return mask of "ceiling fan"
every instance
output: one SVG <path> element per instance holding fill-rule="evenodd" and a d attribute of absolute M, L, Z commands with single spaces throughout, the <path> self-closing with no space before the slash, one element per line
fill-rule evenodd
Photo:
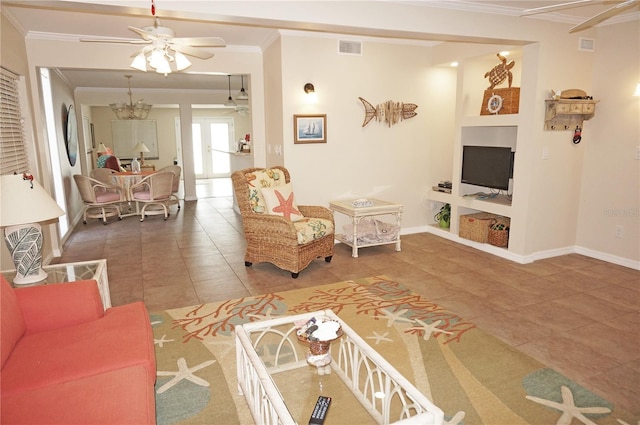
<path fill-rule="evenodd" d="M 594 4 L 606 4 L 615 3 L 613 6 L 594 16 L 575 26 L 570 29 L 570 33 L 578 32 L 592 27 L 608 19 L 613 17 L 626 10 L 634 6 L 640 5 L 640 0 L 609 1 L 587 0 L 574 0 L 576 1 L 565 2 L 554 5 L 540 7 L 524 10 L 522 16 L 530 15 L 577 7 Z"/>
<path fill-rule="evenodd" d="M 87 42 L 124 43 L 142 45 L 147 45 L 131 56 L 135 58 L 131 65 L 133 68 L 146 71 L 146 62 L 159 73 L 171 73 L 170 63 L 175 62 L 176 69 L 180 71 L 192 65 L 184 55 L 191 56 L 202 59 L 209 59 L 215 55 L 211 52 L 201 47 L 225 47 L 226 43 L 221 37 L 175 37 L 175 31 L 168 27 L 161 26 L 159 18 L 155 14 L 155 6 L 152 0 L 151 12 L 154 19 L 154 25 L 141 28 L 127 26 L 130 30 L 138 34 L 140 39 L 85 38 L 80 41 Z"/>

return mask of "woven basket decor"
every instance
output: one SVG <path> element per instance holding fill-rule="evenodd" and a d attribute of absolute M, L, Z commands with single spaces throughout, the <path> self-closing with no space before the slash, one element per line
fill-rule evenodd
<path fill-rule="evenodd" d="M 489 213 L 474 213 L 460 216 L 459 236 L 463 238 L 482 243 L 487 243 L 488 239 L 489 227 L 498 220 L 501 216 Z"/>
<path fill-rule="evenodd" d="M 488 236 L 488 243 L 495 246 L 502 247 L 507 247 L 508 245 L 509 234 L 510 226 L 510 219 L 507 217 L 501 217 L 494 223 L 489 227 Z"/>

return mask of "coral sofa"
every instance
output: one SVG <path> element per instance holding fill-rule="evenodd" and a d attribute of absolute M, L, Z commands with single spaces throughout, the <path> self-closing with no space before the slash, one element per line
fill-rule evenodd
<path fill-rule="evenodd" d="M 0 285 L 1 315 L 1 401 L 0 424 L 155 424 L 155 408 L 154 387 L 156 376 L 154 345 L 149 318 L 144 304 L 136 303 L 110 308 L 104 312 L 96 282 L 92 280 L 13 289 L 2 275 Z"/>

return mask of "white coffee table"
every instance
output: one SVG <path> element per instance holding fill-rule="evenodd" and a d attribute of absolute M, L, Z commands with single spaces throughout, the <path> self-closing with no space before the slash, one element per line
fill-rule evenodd
<path fill-rule="evenodd" d="M 245 396 L 255 424 L 307 424 L 315 403 L 307 404 L 308 396 L 316 397 L 322 395 L 334 397 L 328 414 L 360 423 L 368 421 L 379 424 L 443 424 L 444 413 L 421 393 L 389 363 L 366 343 L 355 331 L 330 310 L 323 310 L 314 312 L 249 323 L 235 327 L 238 384 L 240 394 Z M 333 361 L 329 364 L 333 373 L 321 376 L 306 361 L 308 346 L 297 340 L 295 323 L 305 322 L 311 318 L 324 316 L 339 322 L 344 334 L 330 345 Z M 340 409 L 340 413 L 332 410 Z"/>
<path fill-rule="evenodd" d="M 16 273 L 15 270 L 5 271 L 1 272 L 13 287 L 23 287 L 72 282 L 82 280 L 94 279 L 97 283 L 104 309 L 112 307 L 111 303 L 107 271 L 107 261 L 104 259 L 94 260 L 81 262 L 67 263 L 47 265 L 42 267 L 47 274 L 47 278 L 41 281 L 35 283 L 24 285 L 15 285 L 12 283 Z"/>
<path fill-rule="evenodd" d="M 338 212 L 348 216 L 351 220 L 353 225 L 353 235 L 336 234 L 335 238 L 341 242 L 346 244 L 352 247 L 352 257 L 358 258 L 358 249 L 362 247 L 375 246 L 390 244 L 396 244 L 395 250 L 400 252 L 401 248 L 400 233 L 399 228 L 400 228 L 403 205 L 396 203 L 368 197 L 368 201 L 371 201 L 371 205 L 365 206 L 354 206 L 353 202 L 357 199 L 335 200 L 329 202 L 329 207 L 334 213 Z M 364 243 L 358 243 L 357 231 L 358 223 L 365 217 L 370 217 L 384 215 L 394 215 L 398 228 L 397 236 L 391 240 L 381 240 L 377 242 Z"/>

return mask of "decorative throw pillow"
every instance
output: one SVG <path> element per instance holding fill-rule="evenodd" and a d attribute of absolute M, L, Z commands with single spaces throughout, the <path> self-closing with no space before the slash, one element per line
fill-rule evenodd
<path fill-rule="evenodd" d="M 288 183 L 283 185 L 272 188 L 262 188 L 261 191 L 267 206 L 267 214 L 277 215 L 282 216 L 292 221 L 296 221 L 305 218 L 299 210 L 294 197 L 291 184 Z"/>
<path fill-rule="evenodd" d="M 263 169 L 254 171 L 254 172 L 245 174 L 245 177 L 249 186 L 249 200 L 251 207 L 254 212 L 259 214 L 266 213 L 266 203 L 263 196 L 262 197 L 261 189 L 266 188 L 272 188 L 281 186 L 285 184 L 285 179 L 283 173 L 277 169 Z"/>

